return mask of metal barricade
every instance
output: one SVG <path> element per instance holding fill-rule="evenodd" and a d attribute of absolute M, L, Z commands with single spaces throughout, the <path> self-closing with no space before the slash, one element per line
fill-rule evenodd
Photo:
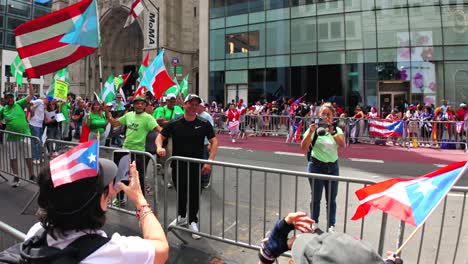
<path fill-rule="evenodd" d="M 310 213 L 311 190 L 319 180 L 327 180 L 327 184 L 338 180 L 337 211 L 336 232 L 343 232 L 370 242 L 381 256 L 387 250 L 394 250 L 400 246 L 406 231 L 412 231 L 413 227 L 406 227 L 393 217 L 388 218 L 387 214 L 374 212 L 359 221 L 349 221 L 359 203 L 353 194 L 356 190 L 376 182 L 355 178 L 305 173 L 237 164 L 180 157 L 171 157 L 166 163 L 165 182 L 169 180 L 171 162 L 175 167 L 187 161 L 200 169 L 205 164 L 211 164 L 213 168 L 210 187 L 198 197 L 199 205 L 198 218 L 199 232 L 194 232 L 189 227 L 171 222 L 180 213 L 178 206 L 179 194 L 165 188 L 163 197 L 164 205 L 164 227 L 166 231 L 172 233 L 186 244 L 187 238 L 184 233 L 196 234 L 206 238 L 246 248 L 257 250 L 260 241 L 266 237 L 276 221 L 291 212 L 301 211 Z M 420 239 L 414 238 L 403 251 L 403 259 L 409 263 L 424 263 L 428 260 L 443 263 L 451 262 L 456 263 L 468 257 L 468 253 L 461 249 L 468 247 L 467 234 L 464 224 L 467 215 L 466 200 L 468 187 L 454 187 L 442 206 L 438 207 L 425 225 L 425 230 L 420 231 Z M 319 226 L 326 231 L 328 209 L 323 201 Z M 201 183 L 199 178 L 189 172 L 181 174 L 179 169 L 174 176 L 178 181 L 187 174 Z M 187 199 L 187 210 L 194 200 Z M 186 197 L 190 197 L 190 179 Z"/>
<path fill-rule="evenodd" d="M 9 225 L 1 221 L 0 222 L 0 251 L 2 251 L 14 245 L 14 244 L 19 243 L 25 240 L 26 234 L 25 234 Z"/>
<path fill-rule="evenodd" d="M 0 146 L 0 177 L 7 181 L 8 181 L 5 175 L 13 177 L 14 181 L 18 180 L 31 183 L 35 183 L 35 178 L 40 170 L 43 163 L 41 142 L 39 138 L 28 135 L 2 130 L 1 129 L 2 138 Z M 37 158 L 34 161 L 33 158 Z"/>
<path fill-rule="evenodd" d="M 275 222 L 290 212 L 300 211 L 309 212 L 311 196 L 310 185 L 318 184 L 318 180 L 329 180 L 338 181 L 342 191 L 338 193 L 339 199 L 337 217 L 340 231 L 356 233 L 359 237 L 374 241 L 382 254 L 385 237 L 386 214 L 380 214 L 380 218 L 374 215 L 369 217 L 379 223 L 368 227 L 364 225 L 364 221 L 350 223 L 346 220 L 352 216 L 350 210 L 355 207 L 349 196 L 356 190 L 373 182 L 360 179 L 298 172 L 221 162 L 179 157 L 171 157 L 166 163 L 165 183 L 171 177 L 176 183 L 180 183 L 179 194 L 164 188 L 164 227 L 168 232 L 172 232 L 180 239 L 186 243 L 185 237 L 175 231 L 193 232 L 188 228 L 169 221 L 185 211 L 178 206 L 183 206 L 183 202 L 179 204 L 178 199 L 187 200 L 186 212 L 190 212 L 190 204 L 198 201 L 199 207 L 198 218 L 199 230 L 196 234 L 211 239 L 251 249 L 257 249 L 261 240 L 265 238 Z M 213 168 L 210 188 L 197 197 L 197 187 L 191 189 L 191 185 L 200 185 L 201 169 L 204 164 L 211 164 Z M 322 209 L 322 228 L 329 226 L 325 216 L 329 213 L 328 209 Z M 171 164 L 179 169 L 171 175 L 169 169 Z M 199 174 L 193 175 L 194 168 Z M 326 182 L 330 185 L 331 181 Z"/>

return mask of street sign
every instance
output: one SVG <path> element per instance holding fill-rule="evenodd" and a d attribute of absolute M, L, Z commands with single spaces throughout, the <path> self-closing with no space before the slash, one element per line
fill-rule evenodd
<path fill-rule="evenodd" d="M 179 58 L 177 57 L 173 57 L 171 61 L 172 65 L 174 66 L 178 66 L 180 62 Z"/>
<path fill-rule="evenodd" d="M 179 66 L 173 67 L 175 66 L 170 66 L 169 68 L 169 72 L 174 75 L 174 76 L 179 77 L 183 76 L 183 66 Z"/>

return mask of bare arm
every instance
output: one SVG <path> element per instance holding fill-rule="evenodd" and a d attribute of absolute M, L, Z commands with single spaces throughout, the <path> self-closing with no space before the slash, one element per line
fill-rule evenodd
<path fill-rule="evenodd" d="M 208 159 L 210 160 L 214 160 L 217 153 L 218 147 L 218 141 L 216 137 L 213 137 L 213 138 L 209 140 L 210 144 L 210 154 Z"/>
<path fill-rule="evenodd" d="M 34 95 L 34 91 L 33 87 L 31 83 L 31 79 L 28 78 L 27 80 L 28 82 L 29 93 L 27 97 L 26 98 L 27 102 L 31 102 L 32 99 Z"/>
<path fill-rule="evenodd" d="M 312 136 L 316 128 L 316 127 L 315 123 L 312 123 L 309 128 L 305 135 L 304 136 L 302 141 L 301 142 L 301 150 L 304 151 L 308 151 L 308 149 L 310 145 L 312 142 Z"/>
<path fill-rule="evenodd" d="M 167 138 L 160 133 L 159 133 L 156 139 L 156 150 L 157 154 L 161 156 L 162 157 L 166 156 L 166 151 L 164 147 L 163 149 L 163 141 Z"/>

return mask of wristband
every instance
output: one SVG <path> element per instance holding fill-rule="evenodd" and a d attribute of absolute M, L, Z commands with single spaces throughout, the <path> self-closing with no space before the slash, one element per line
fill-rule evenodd
<path fill-rule="evenodd" d="M 140 214 L 143 209 L 147 207 L 150 209 L 148 210 L 152 210 L 150 206 L 151 205 L 145 204 L 143 205 L 140 206 L 140 207 L 136 209 L 136 217 L 139 218 L 140 218 Z"/>

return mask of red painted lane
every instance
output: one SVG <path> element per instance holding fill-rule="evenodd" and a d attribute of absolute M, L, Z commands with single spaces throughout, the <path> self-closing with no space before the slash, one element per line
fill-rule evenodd
<path fill-rule="evenodd" d="M 458 161 L 463 161 L 468 160 L 468 155 L 462 150 L 448 150 L 425 148 L 413 148 L 409 149 L 398 146 L 394 146 L 388 145 L 384 146 L 369 144 L 353 144 L 346 148 L 341 148 L 339 151 L 340 158 L 351 159 L 365 159 L 389 161 L 410 163 L 429 164 L 447 164 Z M 220 146 L 237 147 L 244 149 L 272 152 L 280 152 L 303 153 L 298 144 L 291 144 L 285 143 L 285 137 L 249 137 L 246 139 L 240 139 L 233 143 L 231 141 L 229 135 L 223 134 L 217 135 Z"/>

